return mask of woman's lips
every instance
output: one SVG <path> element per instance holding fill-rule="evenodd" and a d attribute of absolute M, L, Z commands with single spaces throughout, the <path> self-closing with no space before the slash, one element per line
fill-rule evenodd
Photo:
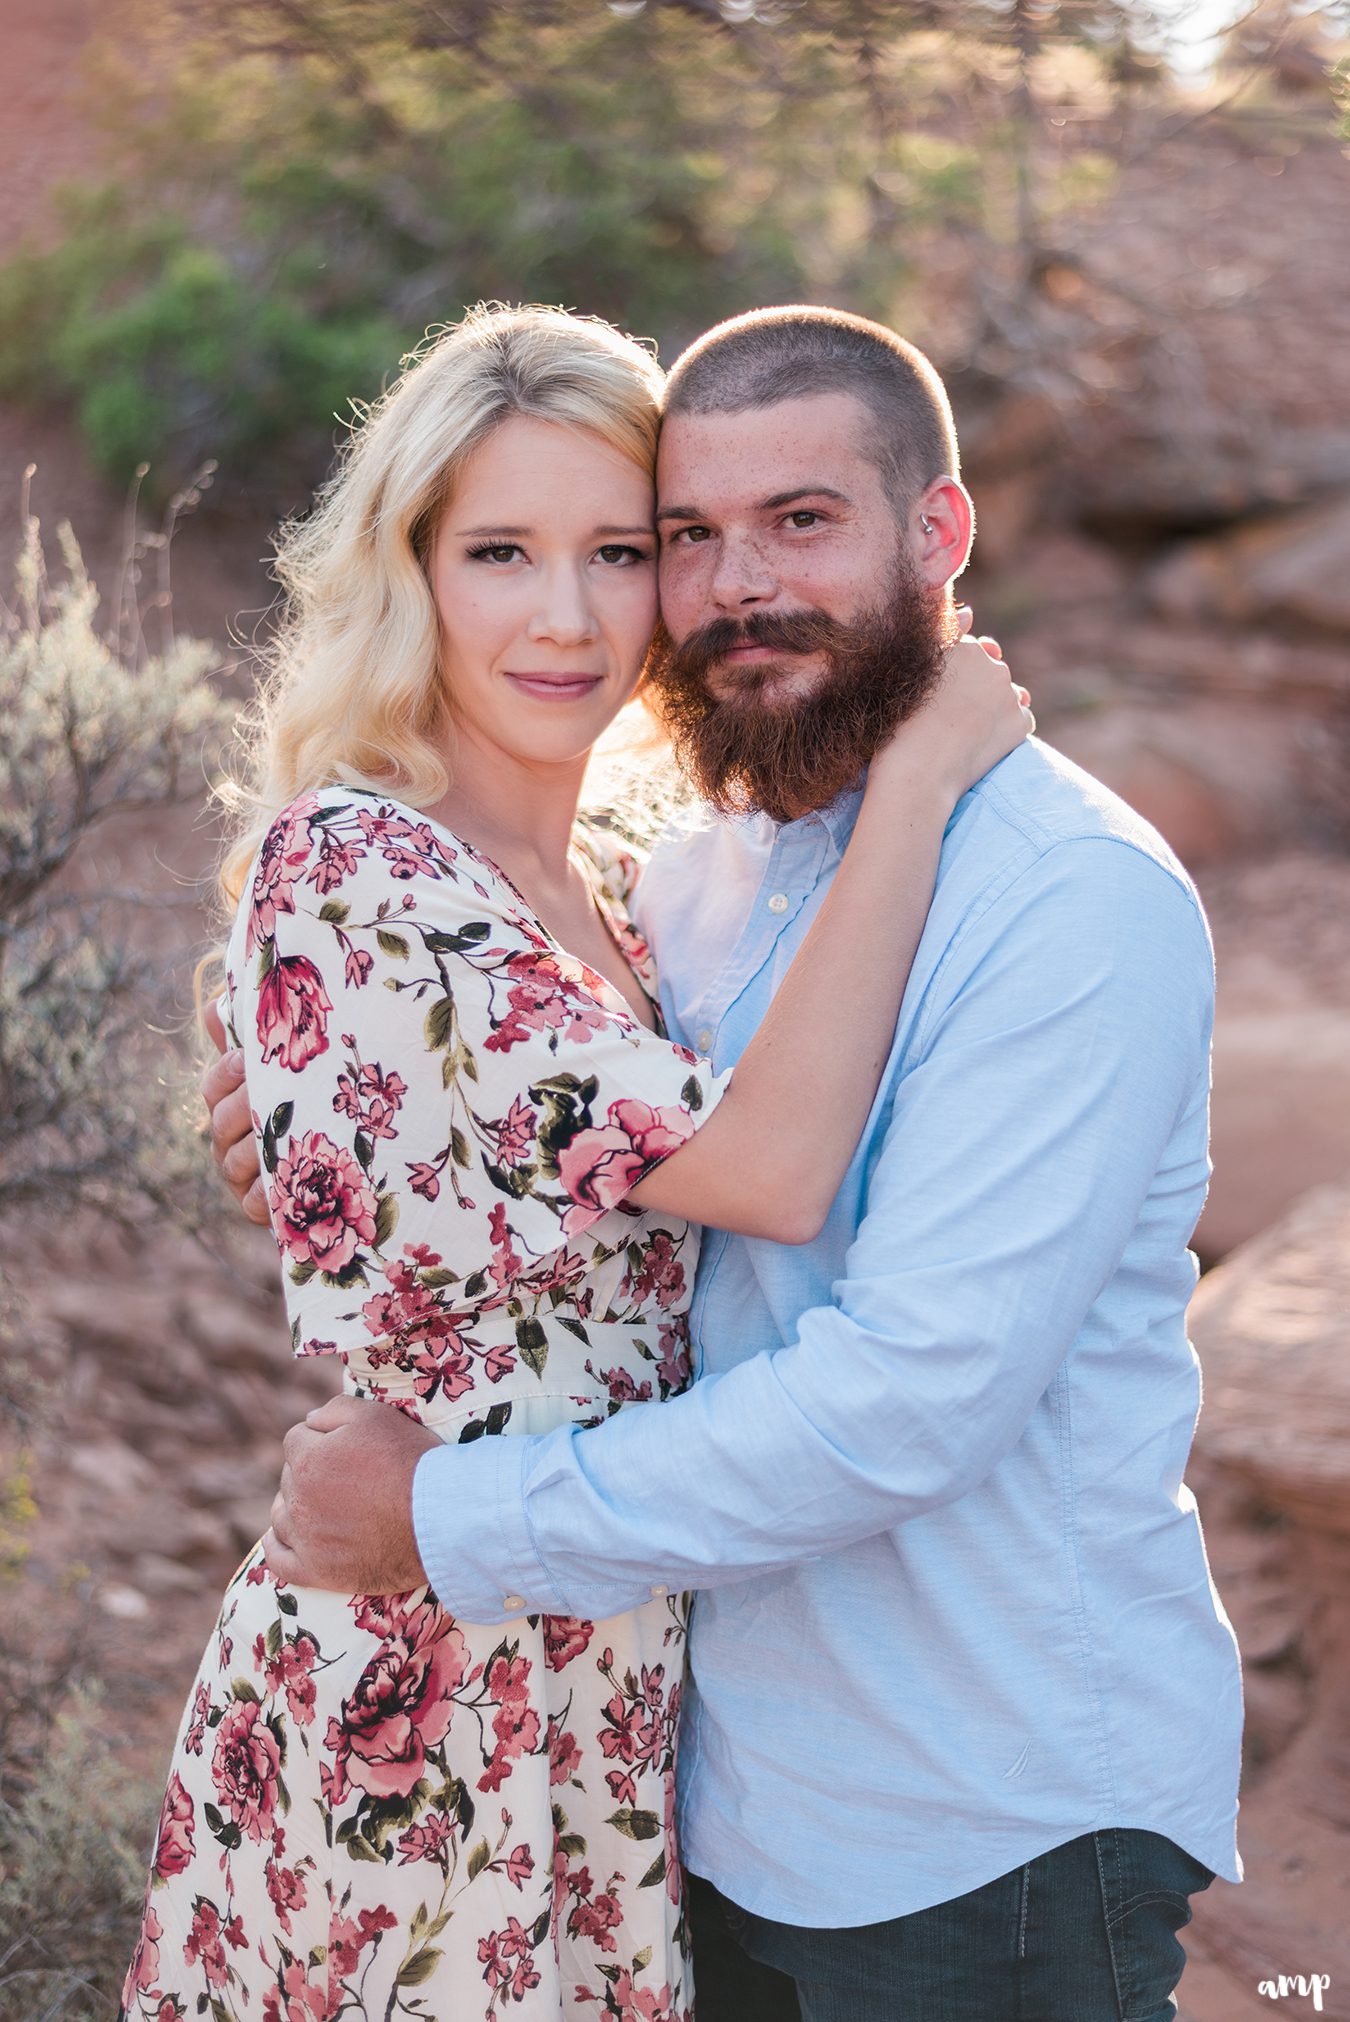
<path fill-rule="evenodd" d="M 555 675 L 508 672 L 506 678 L 524 692 L 532 696 L 550 701 L 580 700 L 586 697 L 601 685 L 604 677 L 600 675 Z"/>

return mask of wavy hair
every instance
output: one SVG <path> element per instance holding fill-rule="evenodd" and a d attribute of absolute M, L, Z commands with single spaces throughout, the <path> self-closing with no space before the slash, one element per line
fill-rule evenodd
<path fill-rule="evenodd" d="M 281 620 L 266 653 L 264 682 L 243 733 L 249 749 L 248 777 L 229 791 L 230 831 L 218 880 L 227 907 L 238 905 L 253 856 L 277 813 L 301 792 L 340 782 L 394 792 L 417 807 L 438 801 L 449 785 L 450 709 L 441 662 L 438 616 L 427 573 L 436 529 L 468 458 L 505 419 L 519 414 L 589 430 L 648 471 L 654 468 L 663 380 L 653 352 L 599 319 L 578 317 L 554 308 L 484 305 L 404 358 L 400 378 L 357 421 L 334 475 L 307 516 L 288 523 L 278 537 L 274 571 L 286 594 Z"/>

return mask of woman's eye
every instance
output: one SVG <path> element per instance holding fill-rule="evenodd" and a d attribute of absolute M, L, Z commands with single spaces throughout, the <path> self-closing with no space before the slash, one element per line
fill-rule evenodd
<path fill-rule="evenodd" d="M 522 552 L 517 543 L 493 543 L 470 549 L 470 559 L 486 560 L 495 564 L 508 563 Z"/>
<path fill-rule="evenodd" d="M 603 546 L 597 551 L 600 559 L 608 565 L 615 566 L 629 565 L 648 559 L 643 551 L 630 545 L 610 543 Z"/>

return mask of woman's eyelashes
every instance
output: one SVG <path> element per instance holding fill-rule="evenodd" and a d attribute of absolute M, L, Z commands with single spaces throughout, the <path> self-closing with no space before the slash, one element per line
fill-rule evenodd
<path fill-rule="evenodd" d="M 654 560 L 654 550 L 625 543 L 605 543 L 595 550 L 591 558 L 607 568 L 628 567 Z M 500 567 L 509 565 L 518 559 L 528 561 L 530 557 L 518 542 L 490 542 L 468 547 L 466 552 L 468 560 L 485 562 L 488 566 Z"/>

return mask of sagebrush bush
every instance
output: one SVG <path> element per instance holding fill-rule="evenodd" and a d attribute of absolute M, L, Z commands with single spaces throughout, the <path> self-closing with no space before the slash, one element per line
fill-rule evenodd
<path fill-rule="evenodd" d="M 76 1692 L 52 1724 L 48 1747 L 24 1793 L 14 1802 L 0 1806 L 0 2022 L 109 2022 L 136 1938 L 157 1799 L 149 1784 L 120 1768 L 100 1728 L 100 1701 L 88 1692 Z"/>
<path fill-rule="evenodd" d="M 182 1020 L 154 957 L 137 946 L 131 923 L 151 893 L 100 877 L 99 844 L 113 819 L 202 797 L 204 768 L 232 726 L 236 713 L 211 681 L 216 651 L 199 640 L 177 640 L 150 652 L 134 622 L 110 633 L 100 626 L 100 601 L 69 528 L 61 530 L 64 576 L 55 583 L 47 575 L 37 521 L 31 520 L 20 556 L 12 602 L 0 605 L 0 1038 L 0 1217 L 34 1209 L 50 1214 L 83 1204 L 130 1217 L 151 1201 L 180 1210 L 205 1162 L 193 1147 L 166 1037 L 149 1029 Z"/>

